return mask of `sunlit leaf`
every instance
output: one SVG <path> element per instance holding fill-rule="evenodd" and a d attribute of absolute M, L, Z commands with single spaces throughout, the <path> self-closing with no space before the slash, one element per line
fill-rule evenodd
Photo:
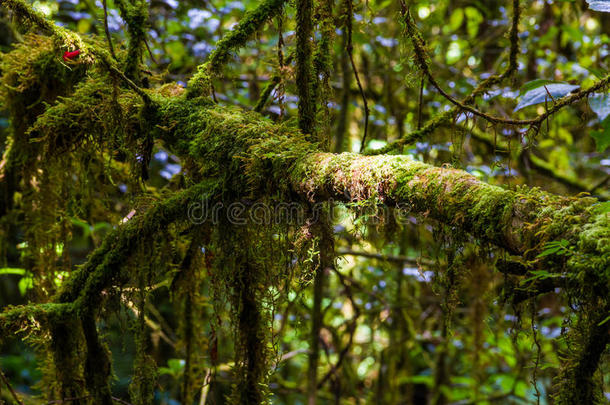
<path fill-rule="evenodd" d="M 596 146 L 597 151 L 600 153 L 604 152 L 610 145 L 610 119 L 603 121 L 602 130 L 590 131 L 590 136 L 595 140 Z"/>
<path fill-rule="evenodd" d="M 21 295 L 24 296 L 29 289 L 33 288 L 33 279 L 30 277 L 24 277 L 19 281 L 18 286 Z"/>
<path fill-rule="evenodd" d="M 26 271 L 25 269 L 19 268 L 12 268 L 7 267 L 3 268 L 0 268 L 0 275 L 21 275 L 21 276 L 25 275 Z"/>

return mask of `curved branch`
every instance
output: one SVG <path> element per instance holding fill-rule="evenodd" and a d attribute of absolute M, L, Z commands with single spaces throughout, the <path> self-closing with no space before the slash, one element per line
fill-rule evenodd
<path fill-rule="evenodd" d="M 219 73 L 222 66 L 228 62 L 231 52 L 244 46 L 254 33 L 261 29 L 264 23 L 276 15 L 280 13 L 285 0 L 265 0 L 254 10 L 248 12 L 232 30 L 229 34 L 217 42 L 216 48 L 210 55 L 207 61 L 203 64 L 198 66 L 198 70 L 188 82 L 187 91 L 187 95 L 191 98 L 208 95 L 211 89 L 211 77 Z"/>
<path fill-rule="evenodd" d="M 537 127 L 549 117 L 557 112 L 562 108 L 575 102 L 606 86 L 610 83 L 610 74 L 598 81 L 588 88 L 565 96 L 555 102 L 551 108 L 534 118 L 525 120 L 503 118 L 491 115 L 483 112 L 454 98 L 446 92 L 442 88 L 431 73 L 428 60 L 428 56 L 425 50 L 424 41 L 417 29 L 408 9 L 403 15 L 405 22 L 407 35 L 411 38 L 414 48 L 416 56 L 416 62 L 430 83 L 436 88 L 439 93 L 458 108 L 469 112 L 484 119 L 493 124 L 503 124 L 517 126 L 524 126 Z"/>
<path fill-rule="evenodd" d="M 112 231 L 104 240 L 101 246 L 92 253 L 86 263 L 67 280 L 56 298 L 58 302 L 65 303 L 73 302 L 77 311 L 86 311 L 91 308 L 96 308 L 101 301 L 101 292 L 105 289 L 115 285 L 124 283 L 126 276 L 120 272 L 122 265 L 140 241 L 161 231 L 172 223 L 189 220 L 191 204 L 214 198 L 217 192 L 217 182 L 207 181 L 192 187 L 156 204 L 142 215 L 135 217 Z"/>

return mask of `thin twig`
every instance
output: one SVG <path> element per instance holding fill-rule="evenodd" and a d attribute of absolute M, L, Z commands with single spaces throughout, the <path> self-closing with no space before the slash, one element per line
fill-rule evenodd
<path fill-rule="evenodd" d="M 428 80 L 439 93 L 450 102 L 461 109 L 483 118 L 493 124 L 504 124 L 514 126 L 529 126 L 533 128 L 538 127 L 546 118 L 560 110 L 562 108 L 575 102 L 604 87 L 610 83 L 610 74 L 603 78 L 587 89 L 576 92 L 561 98 L 552 108 L 535 118 L 522 120 L 498 117 L 483 112 L 454 98 L 445 91 L 436 80 L 432 74 L 429 67 L 428 56 L 425 50 L 423 39 L 417 29 L 408 8 L 402 13 L 405 21 L 407 35 L 411 38 L 416 57 L 416 62 Z"/>
<path fill-rule="evenodd" d="M 144 41 L 143 41 L 145 45 L 151 59 L 156 65 L 159 65 L 159 63 L 153 54 L 146 38 L 144 38 Z"/>
<path fill-rule="evenodd" d="M 72 397 L 64 398 L 56 400 L 52 400 L 47 402 L 46 405 L 59 404 L 61 404 L 67 402 L 71 402 L 78 401 L 84 399 L 90 398 L 90 395 L 86 395 L 88 396 Z"/>
<path fill-rule="evenodd" d="M 350 321 L 348 328 L 349 330 L 349 336 L 348 341 L 339 354 L 337 361 L 317 384 L 317 388 L 321 389 L 326 382 L 336 373 L 350 349 L 353 343 L 353 340 L 356 329 L 358 319 L 361 314 L 359 307 L 354 300 L 352 291 L 350 285 L 346 281 L 346 277 L 332 265 L 332 270 L 338 277 L 345 290 L 347 296 L 354 310 L 354 314 Z"/>
<path fill-rule="evenodd" d="M 501 75 L 492 75 L 482 81 L 474 88 L 472 92 L 463 99 L 462 104 L 471 104 L 480 95 L 484 93 L 492 86 L 499 84 L 506 79 L 514 75 L 518 68 L 517 61 L 517 56 L 519 52 L 519 47 L 518 26 L 520 18 L 520 13 L 519 0 L 513 0 L 513 16 L 511 28 L 509 35 L 511 42 L 509 57 L 509 62 L 506 70 Z M 428 121 L 422 128 L 412 132 L 402 137 L 380 149 L 374 150 L 367 150 L 366 153 L 370 155 L 376 155 L 386 153 L 404 145 L 412 143 L 430 134 L 439 127 L 445 125 L 460 111 L 455 105 L 454 107 L 449 110 L 441 113 L 434 118 Z M 406 4 L 402 1 L 403 12 L 406 12 Z"/>
<path fill-rule="evenodd" d="M 111 399 L 114 401 L 124 405 L 132 405 L 132 404 L 122 399 L 117 397 L 111 396 Z"/>
<path fill-rule="evenodd" d="M 418 105 L 417 126 L 417 130 L 421 130 L 422 117 L 423 97 L 423 92 L 425 84 L 425 80 L 424 76 L 422 76 L 420 86 L 419 96 Z"/>
<path fill-rule="evenodd" d="M 109 28 L 108 22 L 107 1 L 103 0 L 102 6 L 103 4 L 104 18 L 104 27 L 110 52 L 114 60 L 117 60 L 113 45 Z"/>
<path fill-rule="evenodd" d="M 354 74 L 361 96 L 364 105 L 365 119 L 364 133 L 360 147 L 361 154 L 364 149 L 366 142 L 368 130 L 369 114 L 369 108 L 365 93 L 359 77 L 358 71 L 353 58 L 353 50 L 352 33 L 353 5 L 352 0 L 346 0 L 347 12 L 346 28 L 347 30 L 347 44 L 346 48 Z"/>
<path fill-rule="evenodd" d="M 0 371 L 0 377 L 5 385 L 6 385 L 9 391 L 13 397 L 16 402 L 20 405 L 24 405 L 24 404 L 18 396 L 10 384 L 9 380 L 7 378 L 1 370 Z"/>
<path fill-rule="evenodd" d="M 110 71 L 118 76 L 122 80 L 140 96 L 146 104 L 152 104 L 152 101 L 149 95 L 141 88 L 126 76 L 125 73 L 112 64 L 108 63 L 107 67 Z"/>

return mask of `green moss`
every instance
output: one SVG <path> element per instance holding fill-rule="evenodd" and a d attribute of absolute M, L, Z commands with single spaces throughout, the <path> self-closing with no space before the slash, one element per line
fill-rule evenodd
<path fill-rule="evenodd" d="M 22 306 L 10 306 L 4 309 L 0 316 L 0 337 L 6 338 L 19 331 L 33 333 L 44 332 L 44 328 L 48 328 L 49 325 L 62 319 L 67 319 L 71 318 L 74 312 L 74 306 L 70 304 L 45 303 L 47 304 L 34 304 Z"/>
<path fill-rule="evenodd" d="M 279 125 L 256 114 L 235 108 L 215 106 L 201 97 L 188 97 L 174 85 L 150 92 L 151 103 L 143 103 L 134 91 L 119 89 L 116 76 L 89 68 L 89 77 L 78 84 L 71 97 L 59 97 L 60 92 L 49 91 L 51 105 L 24 123 L 20 134 L 38 139 L 40 149 L 57 155 L 89 144 L 99 147 L 117 140 L 138 154 L 149 156 L 152 139 L 161 139 L 167 148 L 181 157 L 188 181 L 198 185 L 155 203 L 112 231 L 84 265 L 74 272 L 54 300 L 63 304 L 14 308 L 0 316 L 0 328 L 11 331 L 24 325 L 54 330 L 58 340 L 67 333 L 76 343 L 82 334 L 88 348 L 82 372 L 87 382 L 87 389 L 99 404 L 109 400 L 110 361 L 95 324 L 99 309 L 115 288 L 131 283 L 141 287 L 133 270 L 123 264 L 171 224 L 189 230 L 188 208 L 193 201 L 278 201 L 282 202 L 335 200 L 363 205 L 406 205 L 413 213 L 432 219 L 522 256 L 529 267 L 565 273 L 573 299 L 593 303 L 586 314 L 593 321 L 608 298 L 610 224 L 607 215 L 597 212 L 591 198 L 565 199 L 534 189 L 509 190 L 484 184 L 463 171 L 447 168 L 436 168 L 403 156 L 368 156 L 321 153 L 292 122 Z M 252 223 L 240 228 L 223 223 L 215 228 L 209 244 L 215 255 L 213 287 L 228 294 L 215 294 L 215 300 L 231 304 L 236 341 L 234 401 L 241 403 L 260 403 L 268 397 L 267 379 L 271 356 L 269 308 L 274 307 L 268 291 L 279 286 L 288 272 L 280 252 L 288 249 L 274 240 L 275 235 L 296 244 L 296 232 L 284 223 L 272 229 Z M 12 95 L 34 90 L 45 72 L 65 80 L 56 53 L 43 52 L 41 44 L 33 54 L 31 74 L 4 77 L 14 85 L 4 89 Z M 574 356 L 564 375 L 571 381 L 591 383 L 599 356 L 591 348 L 599 332 L 591 324 L 583 329 L 585 340 Z M 149 401 L 153 367 L 144 350 L 138 349 L 141 385 L 136 395 L 141 403 Z M 547 242 L 567 239 L 571 255 L 538 257 Z M 68 363 L 76 362 L 83 355 L 55 347 L 54 353 Z M 79 326 L 58 326 L 59 319 L 81 319 Z M 17 57 L 24 47 L 8 58 L 11 73 L 20 62 Z M 124 133 L 107 134 L 119 121 L 128 128 Z M 230 50 L 244 32 L 253 32 L 253 27 L 242 28 Z M 452 286 L 456 268 L 450 269 L 448 286 Z M 320 241 L 314 231 L 307 241 Z M 116 95 L 103 91 L 113 85 Z M 67 373 L 64 382 L 73 379 Z M 83 388 L 73 387 L 75 393 Z"/>
<path fill-rule="evenodd" d="M 56 49 L 61 49 L 64 51 L 71 51 L 76 49 L 80 49 L 84 51 L 86 47 L 80 37 L 76 34 L 68 30 L 54 24 L 41 13 L 37 11 L 27 3 L 21 0 L 3 0 L 2 5 L 13 11 L 18 19 L 22 22 L 30 24 L 41 28 L 52 34 Z M 80 57 L 82 61 L 90 61 L 90 56 L 85 53 Z"/>
<path fill-rule="evenodd" d="M 398 150 L 399 151 L 402 147 L 427 138 L 438 128 L 449 124 L 451 120 L 458 112 L 456 108 L 451 109 L 436 115 L 432 118 L 420 129 L 416 130 L 393 142 L 379 149 L 371 150 L 365 150 L 363 154 L 372 155 L 379 155 Z"/>
<path fill-rule="evenodd" d="M 312 46 L 311 42 L 313 25 L 312 18 L 313 0 L 296 0 L 296 80 L 298 100 L 298 105 L 299 127 L 303 133 L 313 135 L 315 130 L 315 96 L 313 88 L 313 71 L 311 58 L 312 50 Z"/>
<path fill-rule="evenodd" d="M 189 98 L 209 95 L 211 91 L 211 81 L 214 76 L 220 73 L 221 67 L 228 62 L 232 52 L 246 45 L 246 43 L 255 33 L 261 29 L 264 23 L 276 15 L 280 13 L 285 0 L 264 0 L 256 9 L 249 12 L 244 15 L 230 33 L 217 42 L 216 48 L 211 54 L 207 62 L 199 66 L 197 71 L 188 82 L 187 90 L 187 94 Z"/>
<path fill-rule="evenodd" d="M 554 397 L 555 403 L 561 405 L 590 404 L 601 404 L 606 403 L 603 392 L 602 379 L 598 370 L 600 360 L 610 340 L 607 324 L 599 325 L 610 311 L 610 307 L 606 305 L 605 308 L 595 309 L 580 315 L 578 322 L 569 334 L 570 352 L 563 354 L 564 360 L 560 374 L 556 379 L 557 391 Z"/>
<path fill-rule="evenodd" d="M 124 71 L 126 76 L 132 80 L 137 84 L 141 84 L 140 75 L 140 67 L 142 60 L 146 38 L 146 32 L 148 21 L 148 2 L 141 0 L 131 1 L 131 4 L 126 0 L 117 0 L 116 3 L 119 8 L 121 15 L 127 24 L 127 32 L 129 39 L 129 44 L 124 63 L 125 67 Z"/>

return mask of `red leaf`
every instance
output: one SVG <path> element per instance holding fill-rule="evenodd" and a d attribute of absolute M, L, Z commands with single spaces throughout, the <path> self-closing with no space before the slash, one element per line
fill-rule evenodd
<path fill-rule="evenodd" d="M 80 54 L 80 50 L 76 49 L 78 50 L 72 51 L 68 51 L 64 52 L 63 56 L 63 60 L 66 61 L 71 60 L 75 58 Z"/>

